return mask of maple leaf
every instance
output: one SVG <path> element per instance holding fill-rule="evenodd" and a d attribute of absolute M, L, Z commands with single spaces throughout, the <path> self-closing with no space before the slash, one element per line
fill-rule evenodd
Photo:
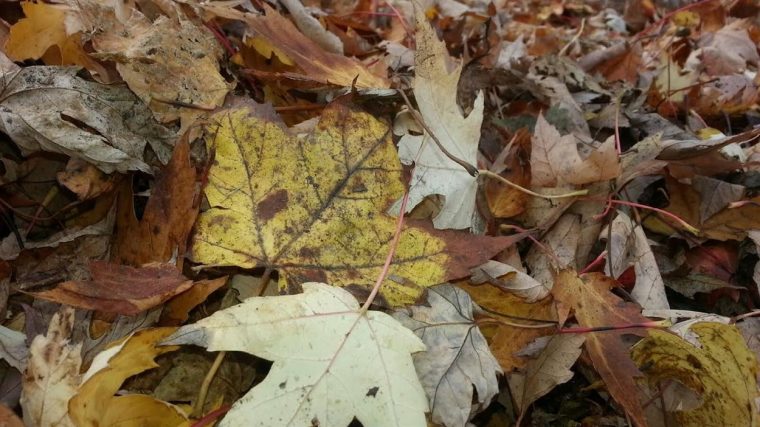
<path fill-rule="evenodd" d="M 457 86 L 463 68 L 460 64 L 450 72 L 446 63 L 451 61 L 444 44 L 437 37 L 435 32 L 427 21 L 422 5 L 415 3 L 415 14 L 417 22 L 415 65 L 415 78 L 412 86 L 419 109 L 426 125 L 447 151 L 461 160 L 471 165 L 477 165 L 477 153 L 483 116 L 484 98 L 482 92 L 478 95 L 468 116 L 464 117 L 457 103 Z M 473 176 L 459 164 L 447 156 L 427 133 L 423 135 L 404 134 L 399 142 L 399 156 L 404 164 L 415 164 L 414 171 L 411 181 L 407 213 L 431 194 L 445 197 L 439 213 L 433 219 L 434 226 L 439 229 L 469 229 L 478 217 L 476 209 L 477 177 Z M 389 211 L 397 215 L 400 208 L 400 199 Z"/>
<path fill-rule="evenodd" d="M 77 76 L 79 68 L 31 66 L 3 75 L 5 83 L 0 94 L 0 127 L 24 152 L 49 151 L 83 159 L 105 172 L 136 170 L 149 171 L 149 167 L 143 160 L 143 152 L 147 141 L 158 154 L 167 151 L 167 141 L 173 136 L 170 131 L 154 121 L 150 113 L 135 95 L 124 87 L 103 85 L 85 80 Z"/>
<path fill-rule="evenodd" d="M 485 408 L 498 393 L 498 383 L 496 375 L 503 373 L 497 361 L 489 351 L 487 342 L 475 322 L 473 315 L 473 304 L 468 294 L 463 290 L 447 284 L 431 288 L 428 293 L 428 300 L 430 307 L 414 306 L 405 311 L 394 312 L 394 318 L 421 338 L 427 348 L 425 352 L 417 353 L 413 356 L 416 369 L 429 400 L 433 422 L 449 426 L 464 426 L 473 415 Z M 473 408 L 473 385 L 477 395 L 477 402 Z"/>
<path fill-rule="evenodd" d="M 219 311 L 195 324 L 184 326 L 166 340 L 165 344 L 192 344 L 204 346 L 210 351 L 243 351 L 274 362 L 266 378 L 234 404 L 223 420 L 221 426 L 325 425 L 332 426 L 348 425 L 355 416 L 365 426 L 426 426 L 424 413 L 428 408 L 425 394 L 417 378 L 411 354 L 426 349 L 419 338 L 388 315 L 377 311 L 360 312 L 356 299 L 345 290 L 322 283 L 305 283 L 303 294 L 271 297 L 252 297 L 238 305 Z"/>
<path fill-rule="evenodd" d="M 402 194 L 401 168 L 386 125 L 368 114 L 336 101 L 327 107 L 313 133 L 303 137 L 292 135 L 264 106 L 251 106 L 222 111 L 215 116 L 206 143 L 215 156 L 205 192 L 211 208 L 199 216 L 191 255 L 196 262 L 217 265 L 235 265 L 246 268 L 261 266 L 276 269 L 293 285 L 309 281 L 326 281 L 335 286 L 357 285 L 369 288 L 379 274 L 395 230 L 395 220 L 382 213 L 390 201 Z M 392 306 L 414 302 L 425 287 L 468 274 L 467 268 L 489 258 L 516 238 L 495 238 L 432 230 L 421 225 L 404 227 L 389 274 L 398 280 L 386 280 L 381 293 Z"/>
<path fill-rule="evenodd" d="M 552 187 L 563 184 L 568 184 L 582 185 L 616 178 L 621 172 L 619 160 L 615 147 L 614 137 L 609 138 L 603 143 L 586 158 L 582 158 L 576 145 L 576 138 L 570 134 L 561 136 L 557 129 L 544 119 L 543 114 L 540 114 L 536 123 L 535 132 L 532 140 L 531 161 L 532 185 L 539 186 Z"/>
<path fill-rule="evenodd" d="M 584 275 L 581 279 L 574 270 L 564 269 L 557 274 L 552 292 L 555 298 L 560 325 L 564 323 L 572 310 L 579 325 L 584 328 L 637 324 L 649 321 L 640 314 L 640 308 L 632 303 L 626 303 L 609 291 L 612 279 L 597 273 Z M 628 348 L 621 339 L 622 333 L 635 334 L 637 329 L 627 329 L 622 332 L 614 331 L 587 334 L 585 346 L 596 370 L 604 381 L 612 397 L 621 404 L 637 425 L 647 426 L 641 399 L 635 378 L 642 376 L 628 354 Z"/>
<path fill-rule="evenodd" d="M 42 3 L 21 2 L 21 7 L 25 16 L 12 26 L 5 45 L 5 53 L 15 61 L 21 61 L 29 59 L 40 59 L 51 46 L 63 44 L 67 37 L 64 21 L 65 11 L 58 6 Z"/>
<path fill-rule="evenodd" d="M 632 358 L 645 374 L 650 383 L 654 384 L 662 380 L 676 380 L 703 397 L 701 403 L 696 409 L 675 411 L 675 416 L 680 425 L 691 427 L 719 425 L 734 426 L 757 426 L 760 422 L 756 401 L 758 394 L 756 376 L 758 370 L 756 357 L 747 347 L 744 339 L 735 326 L 712 322 L 699 322 L 690 327 L 697 334 L 700 348 L 667 331 L 650 330 L 649 335 L 632 348 Z"/>
<path fill-rule="evenodd" d="M 133 394 L 114 396 L 126 379 L 141 372 L 158 366 L 154 360 L 159 355 L 176 350 L 177 346 L 157 346 L 156 343 L 170 335 L 177 328 L 153 328 L 139 331 L 120 341 L 97 355 L 82 379 L 82 383 L 77 390 L 76 394 L 69 402 L 69 415 L 77 427 L 113 426 L 136 427 L 142 426 L 163 427 L 181 427 L 190 425 L 186 415 L 176 407 L 147 395 Z"/>

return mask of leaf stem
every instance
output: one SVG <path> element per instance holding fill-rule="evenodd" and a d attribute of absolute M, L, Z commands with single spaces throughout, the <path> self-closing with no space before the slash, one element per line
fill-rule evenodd
<path fill-rule="evenodd" d="M 192 411 L 193 415 L 200 416 L 203 412 L 203 408 L 210 386 L 210 385 L 226 355 L 226 351 L 222 351 L 217 354 L 213 363 L 203 381 Z"/>
<path fill-rule="evenodd" d="M 503 183 L 527 194 L 533 196 L 546 199 L 557 199 L 581 196 L 588 195 L 588 189 L 584 189 L 556 195 L 549 195 L 537 193 L 529 189 L 523 187 L 495 173 L 485 169 L 479 169 L 477 174 L 497 180 Z"/>

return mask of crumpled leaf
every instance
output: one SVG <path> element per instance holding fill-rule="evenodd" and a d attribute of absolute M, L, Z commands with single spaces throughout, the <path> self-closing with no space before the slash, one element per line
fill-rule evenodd
<path fill-rule="evenodd" d="M 449 153 L 474 167 L 477 163 L 477 152 L 483 118 L 484 98 L 481 91 L 475 100 L 472 111 L 465 117 L 457 103 L 457 87 L 462 69 L 461 64 L 450 70 L 447 64 L 452 61 L 443 42 L 438 39 L 434 29 L 428 23 L 421 5 L 415 4 L 417 22 L 414 91 L 419 110 L 426 125 Z M 410 190 L 407 213 L 427 197 L 433 195 L 441 195 L 445 199 L 440 211 L 433 219 L 434 227 L 440 229 L 471 229 L 478 215 L 476 208 L 477 179 L 443 152 L 426 132 L 422 135 L 405 134 L 399 142 L 399 156 L 404 164 L 416 164 L 410 184 Z M 399 199 L 390 210 L 394 214 L 398 214 L 401 202 Z"/>
<path fill-rule="evenodd" d="M 760 423 L 756 401 L 758 395 L 756 375 L 758 370 L 756 357 L 747 347 L 742 336 L 734 326 L 713 322 L 704 322 L 691 325 L 691 330 L 698 334 L 701 349 L 670 333 L 654 329 L 649 331 L 649 335 L 632 348 L 632 358 L 647 377 L 650 383 L 654 384 L 662 380 L 675 380 L 700 394 L 702 402 L 696 409 L 675 412 L 675 416 L 680 425 L 687 427 L 720 425 L 731 426 L 754 426 Z"/>
<path fill-rule="evenodd" d="M 472 416 L 486 408 L 499 391 L 497 375 L 503 372 L 490 350 L 484 336 L 474 321 L 472 300 L 464 290 L 447 284 L 431 288 L 428 292 L 428 302 L 431 306 L 414 306 L 394 313 L 394 318 L 417 335 L 427 347 L 427 351 L 414 354 L 414 364 L 429 400 L 433 422 L 447 426 L 464 426 Z M 477 401 L 473 406 L 473 386 L 477 393 Z"/>
<path fill-rule="evenodd" d="M 537 357 L 529 361 L 524 369 L 509 374 L 509 386 L 519 411 L 523 414 L 531 404 L 549 392 L 555 387 L 568 381 L 573 377 L 573 373 L 570 369 L 581 354 L 581 346 L 585 340 L 584 334 L 570 334 L 566 335 L 555 335 L 551 337 L 545 347 Z"/>
<path fill-rule="evenodd" d="M 634 300 L 646 309 L 668 309 L 669 305 L 665 291 L 665 286 L 655 258 L 642 227 L 635 224 L 623 211 L 619 211 L 611 226 L 611 241 L 609 245 L 609 255 L 606 262 L 605 272 L 613 277 L 618 278 L 632 263 L 636 274 L 636 283 L 631 293 Z M 603 231 L 602 236 L 607 236 Z"/>
<path fill-rule="evenodd" d="M 580 327 L 589 328 L 643 323 L 649 320 L 640 315 L 641 310 L 636 304 L 624 302 L 610 291 L 610 286 L 614 283 L 612 279 L 598 273 L 587 274 L 580 278 L 574 270 L 566 269 L 557 274 L 552 292 L 556 302 L 559 320 L 562 326 L 572 310 Z M 585 346 L 596 370 L 603 380 L 613 398 L 622 406 L 637 425 L 647 425 L 644 413 L 643 402 L 635 380 L 641 374 L 629 355 L 629 348 L 621 339 L 624 334 L 641 334 L 635 329 L 625 329 L 586 334 Z"/>
<path fill-rule="evenodd" d="M 156 123 L 141 101 L 125 87 L 117 85 L 103 85 L 85 80 L 77 76 L 79 68 L 31 66 L 3 76 L 4 85 L 0 94 L 0 129 L 7 134 L 25 151 L 32 152 L 43 150 L 60 153 L 79 158 L 95 165 L 105 172 L 136 170 L 149 172 L 149 167 L 143 160 L 143 153 L 147 141 L 157 153 L 163 152 L 168 141 L 172 136 L 168 130 Z"/>
<path fill-rule="evenodd" d="M 553 187 L 566 184 L 582 185 L 616 178 L 621 172 L 620 164 L 613 137 L 609 138 L 584 159 L 580 154 L 576 145 L 576 138 L 571 134 L 561 136 L 557 129 L 544 119 L 543 114 L 539 114 L 532 141 L 531 160 L 532 186 Z"/>
<path fill-rule="evenodd" d="M 159 366 L 153 361 L 157 356 L 177 349 L 177 346 L 157 346 L 156 343 L 170 335 L 177 328 L 153 328 L 139 331 L 97 355 L 89 368 L 82 378 L 82 383 L 69 404 L 69 414 L 77 427 L 113 426 L 134 427 L 178 427 L 191 425 L 186 416 L 175 406 L 146 395 L 133 394 L 114 396 L 126 379 L 141 372 Z"/>
<path fill-rule="evenodd" d="M 70 344 L 70 339 L 74 324 L 74 309 L 65 308 L 60 312 L 55 314 L 52 319 L 46 336 L 39 335 L 31 342 L 29 359 L 23 377 L 23 387 L 20 401 L 23 411 L 24 424 L 40 427 L 55 426 L 75 426 L 68 412 L 68 402 L 74 395 L 80 379 L 81 353 L 81 344 Z"/>
<path fill-rule="evenodd" d="M 473 269 L 470 282 L 475 285 L 479 285 L 487 282 L 505 291 L 513 293 L 525 299 L 527 303 L 532 303 L 544 298 L 549 294 L 550 286 L 545 286 L 529 275 L 507 264 L 492 260 L 490 260 L 484 264 Z"/>
<path fill-rule="evenodd" d="M 93 46 L 98 53 L 96 57 L 116 62 L 117 70 L 132 91 L 148 105 L 160 122 L 170 122 L 181 118 L 181 134 L 206 110 L 211 110 L 222 105 L 230 86 L 219 72 L 219 60 L 223 54 L 222 48 L 207 29 L 199 26 L 182 17 L 174 19 L 162 15 L 152 21 L 134 8 L 129 10 L 130 16 L 121 21 L 110 3 L 89 0 L 78 0 L 76 4 L 82 19 L 87 26 L 93 25 L 99 30 L 93 38 Z M 99 21 L 92 23 L 91 16 L 101 16 Z"/>
<path fill-rule="evenodd" d="M 373 311 L 361 314 L 357 300 L 344 290 L 322 283 L 305 283 L 303 294 L 285 296 L 249 298 L 240 304 L 217 312 L 195 324 L 184 326 L 166 340 L 165 344 L 192 344 L 204 346 L 210 351 L 243 351 L 274 362 L 266 378 L 233 405 L 219 426 L 263 426 L 284 425 L 303 426 L 312 425 L 347 426 L 355 416 L 365 426 L 426 426 L 427 399 L 415 372 L 411 354 L 426 349 L 420 339 L 385 313 Z"/>
<path fill-rule="evenodd" d="M 192 251 L 194 261 L 206 264 L 273 268 L 286 278 L 289 286 L 315 280 L 324 280 L 335 286 L 357 285 L 366 288 L 374 283 L 384 264 L 384 257 L 395 231 L 395 219 L 383 214 L 389 202 L 402 194 L 401 168 L 387 126 L 370 115 L 337 101 L 327 107 L 313 133 L 304 137 L 292 135 L 264 106 L 250 106 L 223 111 L 214 116 L 207 144 L 214 157 L 205 191 L 211 208 L 199 215 Z M 380 293 L 389 304 L 397 306 L 415 301 L 425 287 L 469 274 L 467 268 L 482 263 L 517 238 L 475 236 L 463 233 L 436 231 L 420 223 L 403 228 L 390 273 Z"/>

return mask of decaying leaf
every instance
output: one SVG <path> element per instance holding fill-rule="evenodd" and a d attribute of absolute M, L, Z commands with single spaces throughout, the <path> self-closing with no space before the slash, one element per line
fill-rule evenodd
<path fill-rule="evenodd" d="M 68 403 L 75 393 L 80 381 L 81 345 L 69 343 L 74 323 L 74 309 L 66 308 L 53 316 L 47 334 L 35 337 L 30 346 L 30 356 L 24 372 L 21 400 L 25 424 L 42 427 L 65 426 L 76 426 L 68 412 Z"/>
<path fill-rule="evenodd" d="M 275 362 L 266 378 L 233 405 L 220 426 L 327 425 L 348 425 L 355 416 L 363 425 L 426 426 L 427 399 L 415 372 L 411 354 L 425 349 L 424 344 L 410 331 L 386 314 L 374 311 L 361 313 L 356 299 L 344 290 L 320 283 L 303 284 L 304 294 L 286 296 L 249 298 L 240 304 L 218 312 L 194 324 L 183 327 L 166 340 L 166 344 L 193 344 L 207 347 L 209 351 L 243 351 Z"/>
<path fill-rule="evenodd" d="M 304 137 L 293 135 L 262 106 L 250 106 L 223 111 L 215 116 L 206 144 L 214 156 L 205 193 L 212 208 L 199 216 L 193 246 L 193 260 L 204 264 L 235 265 L 246 268 L 259 266 L 277 269 L 291 285 L 316 280 L 324 280 L 335 286 L 356 285 L 366 287 L 374 283 L 383 265 L 395 228 L 395 219 L 382 213 L 390 202 L 402 194 L 401 167 L 392 144 L 388 126 L 358 109 L 336 102 L 327 107 L 313 133 Z M 413 302 L 425 287 L 468 274 L 467 268 L 483 262 L 515 239 L 481 237 L 460 233 L 436 231 L 421 225 L 404 227 L 390 272 L 394 280 L 386 280 L 381 293 L 392 306 Z"/>
<path fill-rule="evenodd" d="M 734 326 L 711 322 L 701 322 L 690 327 L 699 337 L 700 348 L 666 331 L 650 330 L 649 336 L 633 347 L 632 352 L 633 359 L 653 385 L 663 380 L 676 380 L 699 394 L 701 398 L 701 404 L 695 409 L 675 412 L 676 419 L 684 426 L 710 426 L 714 425 L 753 426 L 760 424 L 756 401 L 758 394 L 756 377 L 757 371 L 757 361 L 754 354 L 748 349 L 740 333 Z"/>
<path fill-rule="evenodd" d="M 405 311 L 397 311 L 393 316 L 403 325 L 410 329 L 421 339 L 427 348 L 425 352 L 417 353 L 413 356 L 416 369 L 429 400 L 433 422 L 447 426 L 464 426 L 473 415 L 485 408 L 498 393 L 498 383 L 496 375 L 503 372 L 488 348 L 488 344 L 474 321 L 472 301 L 467 293 L 461 289 L 447 284 L 431 288 L 428 292 L 428 300 L 430 307 L 414 306 Z M 473 386 L 477 394 L 477 401 L 473 406 Z"/>
<path fill-rule="evenodd" d="M 156 344 L 176 330 L 176 328 L 154 328 L 139 331 L 98 354 L 82 378 L 82 384 L 68 406 L 70 416 L 77 427 L 114 426 L 135 427 L 143 426 L 162 427 L 185 427 L 190 425 L 186 415 L 177 407 L 149 396 L 140 394 L 131 394 L 114 396 L 126 379 L 141 372 L 159 366 L 153 361 L 157 356 L 177 349 L 177 346 L 157 346 Z"/>
<path fill-rule="evenodd" d="M 4 75 L 0 101 L 0 129 L 7 134 L 25 151 L 33 152 L 42 150 L 61 153 L 88 161 L 105 172 L 136 170 L 150 171 L 143 158 L 146 141 L 158 153 L 165 152 L 171 133 L 154 121 L 151 114 L 136 96 L 125 87 L 117 85 L 108 86 L 88 81 L 78 76 L 79 68 L 31 66 Z"/>
<path fill-rule="evenodd" d="M 551 337 L 546 346 L 536 358 L 529 361 L 524 369 L 509 374 L 509 385 L 520 413 L 525 412 L 530 404 L 545 395 L 555 387 L 572 379 L 573 373 L 570 369 L 581 353 L 581 346 L 586 338 L 581 334 L 572 335 L 556 335 Z"/>
<path fill-rule="evenodd" d="M 457 88 L 463 65 L 457 65 L 452 69 L 447 65 L 454 60 L 449 56 L 444 43 L 438 39 L 434 29 L 427 23 L 422 4 L 415 4 L 417 25 L 415 64 L 414 95 L 423 119 L 445 150 L 460 160 L 474 166 L 477 164 L 477 152 L 483 118 L 484 98 L 482 93 L 477 96 L 471 112 L 465 117 L 457 103 Z M 424 135 L 405 134 L 399 143 L 399 156 L 404 164 L 415 164 L 410 186 L 409 202 L 406 209 L 408 213 L 426 197 L 433 195 L 443 196 L 445 200 L 440 211 L 433 219 L 434 226 L 439 229 L 468 229 L 473 227 L 473 220 L 478 216 L 475 206 L 477 187 L 477 178 L 473 176 L 459 164 L 447 156 L 426 131 Z M 400 200 L 390 210 L 396 215 L 400 208 Z"/>
<path fill-rule="evenodd" d="M 610 278 L 597 273 L 584 275 L 581 279 L 575 271 L 567 269 L 558 272 L 552 292 L 555 298 L 560 324 L 564 323 L 570 312 L 574 312 L 575 318 L 581 327 L 587 328 L 637 324 L 649 321 L 640 314 L 641 308 L 632 303 L 626 303 L 610 292 L 610 285 L 615 282 Z M 613 398 L 624 407 L 629 416 L 639 425 L 647 425 L 640 393 L 635 380 L 641 374 L 629 355 L 628 346 L 621 340 L 622 334 L 638 334 L 636 329 L 587 334 L 585 344 L 587 350 L 595 368 L 603 380 Z"/>

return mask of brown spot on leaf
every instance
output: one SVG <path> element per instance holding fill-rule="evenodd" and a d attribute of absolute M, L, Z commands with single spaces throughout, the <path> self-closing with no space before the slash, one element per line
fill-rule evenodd
<path fill-rule="evenodd" d="M 258 218 L 264 221 L 272 219 L 275 215 L 286 207 L 288 202 L 288 191 L 281 189 L 270 194 L 257 205 Z"/>

